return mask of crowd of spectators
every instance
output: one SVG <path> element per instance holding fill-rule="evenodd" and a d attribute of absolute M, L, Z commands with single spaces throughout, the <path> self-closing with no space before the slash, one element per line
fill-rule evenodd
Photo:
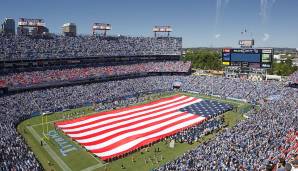
<path fill-rule="evenodd" d="M 289 158 L 293 157 L 293 154 L 298 152 L 298 131 L 294 130 L 290 130 L 287 135 L 285 140 L 286 142 L 282 148 L 281 146 L 282 154 L 284 156 L 280 156 L 284 158 Z"/>
<path fill-rule="evenodd" d="M 72 81 L 93 78 L 97 78 L 113 76 L 125 75 L 139 73 L 186 73 L 190 71 L 191 67 L 191 62 L 175 61 L 168 61 L 166 62 L 152 62 L 135 64 L 127 65 L 107 66 L 95 67 L 77 68 L 67 69 L 47 70 L 43 71 L 23 72 L 19 73 L 11 73 L 0 77 L 0 81 L 1 80 L 5 81 L 8 87 L 26 87 L 39 84 L 58 83 L 64 81 Z"/>
<path fill-rule="evenodd" d="M 10 60 L 43 59 L 73 58 L 92 57 L 124 56 L 163 55 L 181 55 L 182 47 L 182 38 L 166 37 L 167 38 L 144 37 L 130 37 L 126 36 L 112 37 L 81 36 L 73 37 L 55 36 L 51 39 L 34 39 L 27 36 L 22 36 L 18 35 L 14 36 L 4 36 L 0 36 L 0 60 Z"/>
<path fill-rule="evenodd" d="M 181 143 L 186 142 L 190 144 L 199 140 L 199 138 L 200 138 L 210 133 L 223 127 L 224 125 L 224 121 L 223 116 L 219 116 L 214 118 L 208 119 L 208 121 L 204 121 L 203 123 L 198 124 L 186 129 L 179 132 L 178 133 L 171 136 L 170 135 L 170 139 L 174 140 Z"/>
<path fill-rule="evenodd" d="M 270 170 L 274 168 L 274 164 L 279 162 L 277 158 L 282 152 L 278 149 L 286 144 L 287 134 L 290 130 L 298 130 L 298 110 L 297 106 L 298 102 L 298 95 L 297 90 L 290 88 L 283 88 L 279 94 L 279 99 L 267 101 L 261 106 L 259 111 L 250 112 L 248 119 L 242 121 L 232 128 L 225 128 L 225 131 L 213 140 L 209 141 L 186 153 L 156 170 L 162 171 L 167 170 Z"/>
<path fill-rule="evenodd" d="M 278 159 L 280 165 L 277 165 L 276 168 L 290 168 L 294 167 L 298 168 L 298 131 L 296 130 L 290 130 L 287 134 L 285 139 L 285 143 L 283 143 L 279 149 L 281 152 L 278 156 L 274 157 L 274 159 Z"/>
<path fill-rule="evenodd" d="M 298 84 L 298 71 L 295 72 L 289 76 L 289 81 L 292 83 Z"/>
<path fill-rule="evenodd" d="M 248 80 L 241 80 L 237 78 L 233 79 L 226 78 L 222 77 L 206 77 L 182 77 L 178 80 L 183 83 L 181 88 L 186 91 L 194 91 L 202 94 L 218 96 L 224 98 L 229 98 L 242 99 L 245 101 L 253 103 L 261 100 L 265 98 L 279 93 L 283 87 L 286 84 L 282 82 L 272 81 L 260 81 L 256 82 Z"/>
<path fill-rule="evenodd" d="M 0 130 L 1 134 L 0 141 L 1 148 L 0 155 L 0 170 L 40 170 L 41 166 L 26 145 L 23 138 L 16 130 L 16 125 L 23 120 L 31 117 L 33 113 L 44 111 L 61 111 L 65 109 L 77 107 L 88 104 L 109 102 L 107 106 L 103 105 L 105 109 L 111 109 L 121 105 L 124 106 L 136 101 L 140 95 L 150 92 L 154 92 L 173 91 L 173 82 L 179 82 L 183 83 L 181 89 L 185 91 L 195 91 L 202 94 L 215 95 L 225 98 L 235 98 L 244 99 L 250 102 L 262 102 L 260 110 L 248 113 L 249 118 L 242 121 L 232 128 L 226 128 L 218 137 L 199 146 L 195 149 L 187 152 L 174 161 L 168 163 L 157 170 L 238 170 L 242 168 L 246 170 L 261 170 L 271 163 L 275 163 L 279 162 L 273 157 L 280 156 L 281 151 L 279 149 L 285 142 L 286 136 L 289 130 L 298 130 L 298 111 L 297 107 L 298 99 L 298 94 L 297 90 L 289 87 L 284 87 L 282 83 L 273 81 L 264 81 L 256 82 L 238 79 L 227 79 L 219 77 L 191 76 L 153 76 L 148 77 L 105 82 L 86 85 L 81 85 L 24 92 L 12 95 L 0 97 Z M 202 129 L 190 128 L 191 137 L 197 137 Z M 179 134 L 179 139 L 189 140 L 189 134 L 183 132 Z M 274 100 L 265 100 L 271 96 L 279 97 Z M 217 124 L 210 124 L 211 128 L 221 126 Z M 123 96 L 131 98 L 119 100 Z"/>

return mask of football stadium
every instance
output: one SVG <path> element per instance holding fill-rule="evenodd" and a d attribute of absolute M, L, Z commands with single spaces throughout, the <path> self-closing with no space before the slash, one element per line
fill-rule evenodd
<path fill-rule="evenodd" d="M 298 49 L 257 45 L 258 40 L 250 36 L 249 30 L 245 28 L 240 34 L 238 44 L 234 46 L 207 47 L 189 48 L 185 47 L 189 40 L 179 33 L 175 33 L 175 27 L 170 25 L 152 25 L 150 35 L 132 36 L 131 32 L 116 34 L 118 23 L 90 22 L 88 34 L 79 33 L 80 29 L 75 22 L 67 22 L 59 28 L 62 33 L 51 32 L 52 27 L 46 27 L 46 19 L 18 17 L 20 18 L 5 18 L 0 31 L 0 171 L 37 171 L 41 170 L 58 171 L 150 171 L 213 171 L 217 170 L 232 171 L 236 170 L 289 171 L 298 170 L 298 66 Z M 221 13 L 233 2 L 216 0 L 216 26 L 219 22 Z M 267 0 L 260 0 L 261 15 L 269 17 L 269 9 L 278 2 Z M 216 33 L 214 38 L 218 42 L 222 35 Z M 0 7 L 0 16 L 9 14 L 1 14 L 6 11 Z M 271 37 L 266 33 L 263 43 Z"/>

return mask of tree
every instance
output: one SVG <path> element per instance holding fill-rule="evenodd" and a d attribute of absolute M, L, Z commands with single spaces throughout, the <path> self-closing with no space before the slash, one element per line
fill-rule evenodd
<path fill-rule="evenodd" d="M 272 67 L 269 71 L 270 74 L 280 75 L 283 76 L 287 76 L 291 74 L 297 70 L 298 69 L 295 65 L 294 67 L 292 61 L 290 58 L 288 58 L 284 61 L 279 62 L 281 63 L 276 63 L 278 62 L 274 61 Z"/>
<path fill-rule="evenodd" d="M 192 62 L 194 68 L 198 68 L 208 70 L 221 70 L 223 67 L 221 59 L 220 54 L 214 51 L 208 50 L 197 50 L 193 51 L 187 52 L 183 60 Z"/>

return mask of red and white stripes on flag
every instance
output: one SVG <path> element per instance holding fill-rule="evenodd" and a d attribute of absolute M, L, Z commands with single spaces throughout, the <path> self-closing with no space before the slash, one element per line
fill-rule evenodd
<path fill-rule="evenodd" d="M 54 124 L 70 137 L 79 143 L 92 153 L 104 160 L 119 156 L 131 151 L 178 132 L 181 130 L 204 121 L 206 118 L 202 116 L 180 111 L 178 110 L 182 108 L 202 101 L 202 99 L 180 95 L 176 95 L 168 98 L 165 98 L 155 101 L 146 104 L 119 109 L 111 111 L 101 112 L 96 114 L 62 122 L 57 122 Z"/>

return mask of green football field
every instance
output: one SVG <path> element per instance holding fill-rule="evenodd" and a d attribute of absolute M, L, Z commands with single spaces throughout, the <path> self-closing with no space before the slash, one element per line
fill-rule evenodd
<path fill-rule="evenodd" d="M 211 139 L 221 132 L 221 130 L 216 131 L 199 139 L 199 141 L 192 144 L 184 143 L 175 143 L 175 148 L 170 148 L 168 143 L 161 141 L 148 148 L 127 155 L 127 157 L 108 162 L 101 161 L 99 158 L 91 154 L 78 144 L 70 139 L 70 138 L 58 130 L 56 130 L 53 124 L 54 122 L 68 118 L 80 117 L 80 114 L 72 115 L 75 112 L 80 113 L 85 112 L 81 115 L 90 115 L 95 113 L 91 107 L 85 107 L 76 109 L 68 111 L 54 113 L 48 116 L 47 124 L 42 125 L 42 117 L 40 116 L 34 117 L 25 121 L 18 125 L 17 130 L 22 134 L 26 141 L 26 142 L 34 153 L 39 161 L 41 163 L 45 170 L 74 170 L 72 171 L 105 170 L 126 170 L 133 171 L 150 170 L 164 164 L 169 161 L 173 160 L 187 151 L 194 148 L 202 143 Z M 190 96 L 216 100 L 226 103 L 232 104 L 239 109 L 224 113 L 225 123 L 228 127 L 232 127 L 240 120 L 244 119 L 243 115 L 238 111 L 245 111 L 249 110 L 251 106 L 249 104 L 241 102 L 229 100 L 224 100 L 214 97 L 201 95 L 190 93 L 179 93 Z M 141 103 L 146 103 L 150 101 L 156 100 L 162 97 L 166 97 L 174 95 L 176 93 L 167 93 L 163 94 L 150 95 L 150 100 Z M 63 140 L 69 147 L 70 151 L 64 156 L 57 139 Z M 48 131 L 56 134 L 54 135 L 59 139 L 48 136 L 41 145 L 41 139 L 44 137 L 43 132 L 47 133 L 47 125 L 48 127 Z M 159 148 L 160 152 L 154 152 L 154 148 Z"/>

